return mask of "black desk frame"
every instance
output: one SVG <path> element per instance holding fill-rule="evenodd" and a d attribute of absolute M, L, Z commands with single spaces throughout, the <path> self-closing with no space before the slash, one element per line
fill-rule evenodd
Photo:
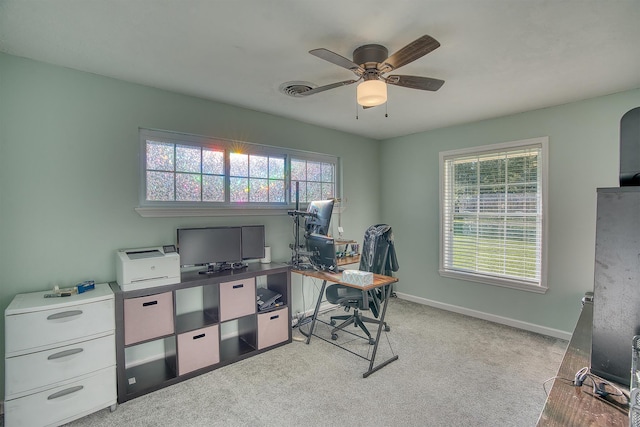
<path fill-rule="evenodd" d="M 313 335 L 322 340 L 332 344 L 357 356 L 370 362 L 368 370 L 362 374 L 364 379 L 373 373 L 381 369 L 392 362 L 398 359 L 398 355 L 394 355 L 388 359 L 375 366 L 375 360 L 380 339 L 385 319 L 388 302 L 392 292 L 392 283 L 396 283 L 397 279 L 385 276 L 375 275 L 378 279 L 383 278 L 385 283 L 374 287 L 375 288 L 384 287 L 385 296 L 377 330 L 371 358 L 366 357 L 352 351 L 334 342 L 314 333 L 317 321 L 331 326 L 330 324 L 318 319 L 318 315 L 326 287 L 328 281 L 345 285 L 360 289 L 360 287 L 345 283 L 334 277 L 326 277 L 327 275 L 317 272 L 313 272 L 293 270 L 303 276 L 319 278 L 323 280 L 322 286 L 320 290 L 312 318 L 309 332 L 305 333 L 300 329 L 301 333 L 307 337 L 306 344 L 310 344 L 311 336 Z M 347 331 L 343 329 L 342 332 L 346 332 L 357 337 L 365 339 L 363 336 Z M 370 290 L 362 287 L 363 292 Z"/>

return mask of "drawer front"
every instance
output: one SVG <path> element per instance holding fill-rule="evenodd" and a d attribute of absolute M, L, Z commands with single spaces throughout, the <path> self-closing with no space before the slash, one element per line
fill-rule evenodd
<path fill-rule="evenodd" d="M 115 356 L 115 339 L 113 334 L 103 337 L 66 346 L 19 356 L 7 358 L 5 362 L 5 395 L 7 399 L 48 388 L 52 384 L 97 371 L 101 369 L 116 365 Z"/>
<path fill-rule="evenodd" d="M 230 282 L 220 283 L 220 320 L 224 321 L 237 318 L 255 313 L 257 304 L 256 297 L 255 277 L 249 279 Z"/>
<path fill-rule="evenodd" d="M 62 308 L 5 316 L 6 346 L 6 353 L 7 357 L 32 350 L 44 349 L 53 345 L 61 345 L 78 340 L 86 340 L 86 337 L 115 330 L 114 303 L 113 299 L 98 302 L 68 306 Z"/>
<path fill-rule="evenodd" d="M 116 400 L 116 372 L 114 366 L 84 377 L 68 384 L 16 399 L 5 401 L 5 427 L 27 427 L 62 424 L 115 404 Z"/>
<path fill-rule="evenodd" d="M 219 363 L 220 359 L 219 352 L 219 332 L 218 325 L 208 327 L 178 335 L 178 358 L 179 376 L 189 372 Z"/>
<path fill-rule="evenodd" d="M 288 307 L 267 313 L 258 314 L 258 349 L 262 349 L 288 340 L 290 324 Z"/>
<path fill-rule="evenodd" d="M 173 296 L 171 292 L 157 294 L 143 297 L 124 299 L 124 336 L 126 345 L 166 335 L 174 333 Z"/>

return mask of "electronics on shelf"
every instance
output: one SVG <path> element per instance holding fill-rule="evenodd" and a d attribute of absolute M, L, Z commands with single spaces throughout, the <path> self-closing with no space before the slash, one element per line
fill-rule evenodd
<path fill-rule="evenodd" d="M 207 269 L 200 272 L 202 274 L 212 274 L 220 271 L 245 268 L 244 260 L 264 258 L 265 248 L 265 231 L 263 225 L 254 225 L 252 226 L 212 227 L 196 228 L 185 228 L 177 229 L 177 244 L 180 257 L 180 263 L 181 267 L 200 266 L 207 266 Z"/>
<path fill-rule="evenodd" d="M 116 257 L 117 283 L 123 291 L 127 291 L 159 286 L 174 284 L 180 282 L 180 257 L 175 251 L 171 252 L 169 247 L 149 247 L 151 248 L 128 249 L 117 250 Z"/>

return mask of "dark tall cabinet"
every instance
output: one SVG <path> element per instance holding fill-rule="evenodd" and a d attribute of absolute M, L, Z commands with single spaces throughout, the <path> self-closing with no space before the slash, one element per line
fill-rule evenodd
<path fill-rule="evenodd" d="M 592 340 L 591 369 L 593 373 L 607 379 L 626 385 L 630 383 L 632 336 L 640 334 L 640 187 L 598 188 L 597 201 L 596 247 L 595 256 L 593 336 Z"/>

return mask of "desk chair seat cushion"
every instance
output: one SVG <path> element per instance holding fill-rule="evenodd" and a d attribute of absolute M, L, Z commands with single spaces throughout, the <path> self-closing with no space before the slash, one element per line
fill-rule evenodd
<path fill-rule="evenodd" d="M 362 309 L 368 309 L 368 304 L 365 306 L 365 299 L 362 290 L 337 284 L 333 284 L 326 288 L 326 298 L 330 303 L 344 306 L 355 307 Z"/>

